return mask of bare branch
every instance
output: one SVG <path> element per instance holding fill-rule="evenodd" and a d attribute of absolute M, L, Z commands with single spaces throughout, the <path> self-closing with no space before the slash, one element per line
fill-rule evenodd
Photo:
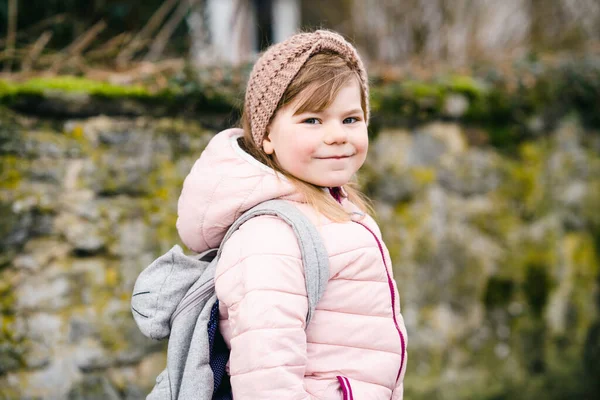
<path fill-rule="evenodd" d="M 23 29 L 16 33 L 16 40 L 29 37 L 29 36 L 43 33 L 44 32 L 38 33 L 43 29 L 53 25 L 60 24 L 66 20 L 67 14 L 63 13 L 64 14 L 58 14 L 45 19 L 33 25 Z M 0 46 L 5 46 L 7 39 L 3 37 L 0 41 Z"/>
<path fill-rule="evenodd" d="M 150 51 L 144 60 L 154 62 L 161 56 L 168 41 L 177 27 L 185 17 L 191 7 L 196 4 L 198 0 L 182 0 L 176 10 L 157 35 L 151 46 Z"/>
<path fill-rule="evenodd" d="M 18 13 L 17 6 L 17 0 L 9 0 L 8 5 L 8 26 L 6 46 L 6 52 L 8 53 L 9 57 L 4 67 L 4 72 L 6 73 L 10 72 L 12 65 L 12 58 L 10 57 L 14 51 L 16 35 L 17 25 L 17 17 Z"/>
<path fill-rule="evenodd" d="M 160 26 L 168 14 L 175 6 L 179 0 L 166 0 L 152 16 L 150 19 L 142 29 L 132 40 L 118 55 L 116 61 L 119 66 L 127 63 L 135 52 L 140 49 L 149 42 L 149 38 Z"/>
<path fill-rule="evenodd" d="M 30 71 L 33 64 L 36 60 L 52 37 L 52 31 L 45 31 L 35 42 L 31 47 L 31 48 L 24 60 L 22 66 L 22 71 L 26 72 Z"/>
<path fill-rule="evenodd" d="M 106 24 L 104 21 L 100 21 L 93 26 L 87 31 L 68 46 L 62 53 L 66 55 L 66 57 L 61 57 L 51 66 L 51 71 L 56 73 L 65 62 L 68 58 L 80 55 L 83 50 L 95 39 L 100 32 L 106 28 Z"/>
<path fill-rule="evenodd" d="M 101 45 L 93 49 L 86 52 L 86 57 L 94 58 L 97 57 L 106 56 L 111 54 L 114 56 L 117 52 L 119 47 L 131 40 L 132 34 L 131 32 L 124 32 L 117 35 L 107 41 Z"/>

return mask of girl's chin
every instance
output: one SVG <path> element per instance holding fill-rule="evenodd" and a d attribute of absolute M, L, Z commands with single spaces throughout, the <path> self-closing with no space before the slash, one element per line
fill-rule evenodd
<path fill-rule="evenodd" d="M 310 183 L 316 186 L 327 188 L 332 187 L 340 187 L 350 182 L 350 180 L 348 179 L 338 179 L 334 180 L 320 180 L 312 182 L 308 181 Z"/>
<path fill-rule="evenodd" d="M 348 176 L 348 171 L 339 171 L 339 173 L 334 173 L 327 174 L 320 174 L 320 175 L 316 173 L 311 176 L 302 176 L 297 178 L 303 181 L 319 187 L 339 187 L 344 185 L 350 182 L 352 178 L 352 175 Z"/>

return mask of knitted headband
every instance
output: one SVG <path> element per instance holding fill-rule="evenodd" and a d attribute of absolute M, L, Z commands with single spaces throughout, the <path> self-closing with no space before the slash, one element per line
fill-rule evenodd
<path fill-rule="evenodd" d="M 252 70 L 247 86 L 245 100 L 246 113 L 249 119 L 253 139 L 260 146 L 269 123 L 286 89 L 302 67 L 311 56 L 326 51 L 331 51 L 340 55 L 358 73 L 361 89 L 366 100 L 366 118 L 368 123 L 369 113 L 369 91 L 367 74 L 362 62 L 355 48 L 340 35 L 330 31 L 318 30 L 314 32 L 296 34 L 285 41 L 271 46 L 257 61 Z"/>

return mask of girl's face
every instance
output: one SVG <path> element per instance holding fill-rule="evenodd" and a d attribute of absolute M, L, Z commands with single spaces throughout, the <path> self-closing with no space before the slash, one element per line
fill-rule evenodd
<path fill-rule="evenodd" d="M 294 115 L 298 103 L 294 102 L 278 110 L 270 125 L 262 145 L 266 154 L 274 154 L 281 168 L 297 178 L 317 186 L 326 187 L 335 187 L 345 185 L 364 163 L 368 148 L 368 139 L 367 128 L 361 103 L 361 89 L 356 79 L 351 79 L 338 93 L 331 105 L 321 112 L 306 112 Z"/>

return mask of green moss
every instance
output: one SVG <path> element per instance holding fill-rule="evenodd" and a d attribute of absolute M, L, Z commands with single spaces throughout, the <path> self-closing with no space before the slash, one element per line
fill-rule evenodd
<path fill-rule="evenodd" d="M 15 321 L 14 306 L 16 300 L 11 286 L 6 276 L 2 276 L 0 280 L 0 372 L 0 376 L 9 371 L 19 369 L 25 365 L 24 358 L 25 349 L 23 339 L 15 336 L 14 325 Z"/>
<path fill-rule="evenodd" d="M 400 86 L 404 93 L 418 100 L 419 99 L 428 98 L 436 100 L 440 100 L 443 96 L 444 92 L 442 87 L 434 83 L 431 83 L 419 81 L 404 81 Z"/>
<path fill-rule="evenodd" d="M 520 227 L 522 223 L 515 209 L 509 204 L 503 196 L 497 193 L 490 193 L 489 198 L 493 205 L 492 209 L 486 209 L 481 212 L 475 213 L 470 213 L 468 217 L 468 221 L 471 226 L 475 227 L 482 233 L 488 236 L 494 240 L 499 244 L 504 246 L 507 245 L 509 235 Z"/>
<path fill-rule="evenodd" d="M 102 324 L 98 330 L 98 335 L 101 345 L 105 348 L 112 352 L 117 352 L 127 348 L 128 344 L 126 339 L 123 335 L 123 332 L 116 330 L 112 324 Z"/>
<path fill-rule="evenodd" d="M 37 95 L 42 95 L 47 91 L 60 91 L 74 93 L 85 93 L 98 96 L 114 98 L 117 97 L 146 97 L 150 96 L 148 90 L 140 86 L 120 86 L 109 84 L 109 83 L 71 76 L 61 76 L 49 78 L 34 78 L 20 84 L 12 84 L 12 93 L 19 93 Z"/>
<path fill-rule="evenodd" d="M 0 156 L 0 189 L 16 189 L 19 185 L 22 179 L 22 169 L 24 160 L 20 158 L 15 156 L 8 155 L 6 156 Z"/>
<path fill-rule="evenodd" d="M 502 197 L 508 199 L 521 214 L 526 219 L 532 219 L 547 214 L 552 205 L 551 203 L 552 199 L 548 194 L 548 189 L 545 177 L 545 165 L 549 152 L 546 144 L 541 143 L 526 142 L 519 147 L 519 159 L 506 159 L 501 167 L 503 176 L 503 182 L 499 190 Z"/>
<path fill-rule="evenodd" d="M 9 81 L 1 80 L 0 78 L 0 98 L 14 95 L 17 91 L 16 86 L 10 82 Z"/>
<path fill-rule="evenodd" d="M 15 299 L 14 294 L 12 290 L 12 286 L 9 283 L 7 279 L 2 279 L 0 282 L 0 314 L 5 315 L 12 314 L 14 307 Z"/>
<path fill-rule="evenodd" d="M 156 247 L 157 254 L 168 250 L 178 239 L 176 227 L 177 214 L 175 206 L 183 183 L 183 177 L 179 176 L 176 166 L 173 161 L 165 157 L 159 157 L 157 161 L 158 165 L 149 177 L 150 185 L 150 192 L 141 200 L 140 204 L 143 209 L 147 224 L 152 227 L 152 231 L 154 232 L 153 239 L 156 243 Z"/>
<path fill-rule="evenodd" d="M 484 96 L 488 93 L 488 89 L 486 85 L 480 80 L 470 76 L 452 76 L 444 81 L 444 86 L 447 90 L 467 95 L 472 98 L 480 98 Z"/>
<path fill-rule="evenodd" d="M 410 170 L 410 174 L 412 179 L 416 182 L 418 186 L 425 186 L 430 184 L 436 181 L 436 176 L 437 176 L 435 168 L 421 167 L 415 167 Z"/>
<path fill-rule="evenodd" d="M 572 261 L 574 268 L 575 266 L 576 277 L 582 283 L 593 284 L 594 279 L 598 276 L 600 260 L 598 258 L 597 251 L 592 236 L 584 233 L 570 233 L 565 239 L 567 242 L 567 255 Z"/>

